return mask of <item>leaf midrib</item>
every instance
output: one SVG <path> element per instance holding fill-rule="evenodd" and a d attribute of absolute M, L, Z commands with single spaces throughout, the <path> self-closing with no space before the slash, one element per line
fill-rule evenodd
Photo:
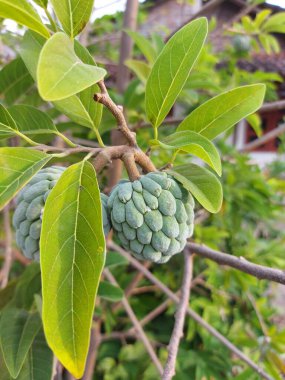
<path fill-rule="evenodd" d="M 82 181 L 82 175 L 85 163 L 85 161 L 82 161 L 82 162 L 79 175 L 79 181 L 76 203 L 76 212 L 75 219 L 74 234 L 73 255 L 72 269 L 71 276 L 71 286 L 72 290 L 71 305 L 72 311 L 71 315 L 72 323 L 72 337 L 73 345 L 74 357 L 76 364 L 77 368 L 78 366 L 78 361 L 76 352 L 75 339 L 74 332 L 75 334 L 74 319 L 73 307 L 74 301 L 74 270 L 76 262 L 75 263 L 76 255 L 76 246 L 77 238 L 78 218 L 79 214 L 80 196 L 80 188 Z"/>
<path fill-rule="evenodd" d="M 160 107 L 160 109 L 156 118 L 155 128 L 156 127 L 157 129 L 158 125 L 158 121 L 162 112 L 162 110 L 168 97 L 170 91 L 171 91 L 176 78 L 180 71 L 181 66 L 183 65 L 188 55 L 190 50 L 192 47 L 197 35 L 200 30 L 202 26 L 202 23 L 197 30 L 194 37 L 191 42 L 191 44 L 187 50 L 187 53 L 186 53 L 184 58 L 181 62 L 172 80 L 172 82 L 168 90 Z M 198 55 L 195 60 L 194 58 L 193 64 L 192 64 L 190 69 L 192 68 L 196 61 L 198 57 Z M 184 82 L 184 83 L 181 88 L 182 88 L 185 83 L 187 79 L 187 76 Z M 190 75 L 190 71 L 189 69 L 189 73 Z"/>

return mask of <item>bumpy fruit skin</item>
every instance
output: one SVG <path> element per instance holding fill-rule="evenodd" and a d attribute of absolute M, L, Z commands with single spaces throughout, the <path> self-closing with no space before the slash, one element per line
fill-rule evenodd
<path fill-rule="evenodd" d="M 235 35 L 232 40 L 234 48 L 235 49 L 237 53 L 247 53 L 250 51 L 251 45 L 251 40 L 249 36 L 243 35 Z"/>
<path fill-rule="evenodd" d="M 127 181 L 123 181 L 113 188 L 108 201 L 108 207 L 111 217 L 111 222 L 114 230 L 117 234 L 122 246 L 127 249 L 137 258 L 141 260 L 147 260 L 158 263 L 165 263 L 174 255 L 182 251 L 186 244 L 187 238 L 191 237 L 193 233 L 194 219 L 194 201 L 190 193 L 178 182 L 171 176 L 164 172 L 152 172 L 133 182 Z"/>
<path fill-rule="evenodd" d="M 19 247 L 27 258 L 39 261 L 40 255 L 39 248 L 39 244 L 42 222 L 43 209 L 47 198 L 50 192 L 62 174 L 65 169 L 65 167 L 53 166 L 42 169 L 38 172 L 25 187 L 21 190 L 16 199 L 16 208 L 13 217 L 13 223 L 16 233 L 16 242 Z M 103 217 L 103 223 L 105 236 L 110 232 L 110 224 L 106 206 L 108 199 L 107 195 L 101 194 Z"/>

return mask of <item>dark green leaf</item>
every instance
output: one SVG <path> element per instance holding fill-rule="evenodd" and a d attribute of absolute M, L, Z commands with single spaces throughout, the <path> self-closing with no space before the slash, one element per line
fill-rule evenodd
<path fill-rule="evenodd" d="M 7 64 L 0 72 L 0 94 L 4 97 L 5 101 L 8 105 L 12 105 L 15 102 L 29 89 L 30 89 L 34 82 L 30 74 L 21 58 L 16 58 L 16 59 Z"/>
<path fill-rule="evenodd" d="M 27 311 L 10 308 L 3 311 L 1 315 L 0 326 L 0 343 L 3 356 L 7 367 L 12 377 L 17 378 L 24 363 L 26 357 L 35 337 L 39 331 L 41 326 L 41 319 L 38 313 L 28 313 Z"/>
<path fill-rule="evenodd" d="M 111 252 L 108 252 L 106 256 L 106 260 L 105 267 L 111 267 L 123 265 L 128 265 L 128 260 L 126 259 L 121 255 L 119 253 L 110 251 Z"/>
<path fill-rule="evenodd" d="M 112 285 L 111 283 L 103 281 L 101 281 L 99 285 L 98 294 L 100 297 L 112 302 L 116 302 L 121 301 L 124 295 L 123 291 L 120 287 Z"/>

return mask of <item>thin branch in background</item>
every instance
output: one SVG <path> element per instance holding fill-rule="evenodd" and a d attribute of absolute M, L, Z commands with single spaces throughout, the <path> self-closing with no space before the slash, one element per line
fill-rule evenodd
<path fill-rule="evenodd" d="M 262 316 L 258 309 L 256 302 L 253 296 L 250 292 L 247 292 L 246 294 L 254 310 L 259 321 L 260 326 L 264 336 L 267 337 L 268 335 L 268 333 L 266 325 Z"/>
<path fill-rule="evenodd" d="M 191 284 L 193 269 L 193 255 L 189 254 L 185 249 L 184 254 L 184 273 L 181 288 L 181 297 L 177 309 L 175 316 L 175 322 L 170 341 L 168 348 L 168 357 L 164 369 L 162 380 L 171 380 L 175 374 L 175 369 L 177 357 L 179 346 L 180 341 L 183 336 L 183 331 L 185 320 L 187 310 L 189 301 Z"/>
<path fill-rule="evenodd" d="M 243 257 L 238 257 L 228 254 L 222 252 L 216 251 L 206 246 L 190 242 L 187 245 L 191 251 L 199 255 L 214 261 L 221 265 L 226 265 L 239 270 L 243 272 L 251 275 L 259 279 L 264 279 L 276 282 L 285 285 L 285 271 L 256 264 L 250 262 Z"/>
<path fill-rule="evenodd" d="M 128 298 L 139 283 L 143 278 L 144 277 L 142 273 L 138 271 L 132 280 L 126 288 L 124 292 L 126 297 Z M 112 307 L 112 311 L 113 313 L 117 311 L 120 307 L 121 305 L 119 302 Z M 146 266 L 148 268 L 151 266 L 150 262 L 147 262 L 142 265 Z"/>
<path fill-rule="evenodd" d="M 217 331 L 214 327 L 210 325 L 204 320 L 195 312 L 191 308 L 187 308 L 187 313 L 190 317 L 206 330 L 226 347 L 240 359 L 246 363 L 250 367 L 264 379 L 267 380 L 273 380 L 271 376 L 266 373 L 263 369 L 256 364 L 241 351 L 225 337 Z M 128 260 L 132 266 L 141 271 L 151 282 L 155 284 L 174 302 L 178 304 L 180 300 L 179 297 L 158 279 L 146 268 L 139 262 L 130 255 L 129 253 L 113 242 L 109 242 L 108 247 L 113 250 L 115 250 Z"/>
<path fill-rule="evenodd" d="M 101 320 L 97 320 L 99 321 L 95 321 L 95 325 L 91 330 L 90 344 L 89 349 L 84 375 L 81 380 L 92 380 L 94 375 L 94 370 L 98 354 L 98 352 L 101 342 Z"/>
<path fill-rule="evenodd" d="M 163 368 L 150 342 L 145 333 L 128 301 L 126 297 L 124 296 L 121 301 L 130 319 L 134 326 L 144 345 L 150 357 L 157 369 L 160 374 L 162 374 L 163 370 Z M 108 269 L 104 269 L 104 273 L 112 285 L 118 286 L 118 284 L 114 277 Z"/>
<path fill-rule="evenodd" d="M 10 222 L 10 208 L 9 204 L 4 208 L 3 212 L 4 222 L 5 244 L 5 258 L 3 267 L 1 273 L 1 288 L 5 288 L 8 282 L 9 278 L 10 271 L 13 259 L 12 250 L 12 234 Z"/>

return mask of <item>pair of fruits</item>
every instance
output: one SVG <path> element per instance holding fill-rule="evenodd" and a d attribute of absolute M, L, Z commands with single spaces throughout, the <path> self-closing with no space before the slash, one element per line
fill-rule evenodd
<path fill-rule="evenodd" d="M 174 255 L 182 251 L 186 244 L 187 238 L 192 237 L 194 222 L 194 202 L 190 193 L 170 175 L 164 172 L 153 172 L 142 176 L 134 182 L 123 180 L 113 188 L 109 197 L 101 193 L 103 225 L 105 236 L 113 228 L 123 247 L 127 249 L 138 259 L 152 261 L 158 263 L 165 263 Z M 40 255 L 39 246 L 43 211 L 46 200 L 50 192 L 65 169 L 57 166 L 52 166 L 39 171 L 21 191 L 16 200 L 17 206 L 12 220 L 16 231 L 16 243 L 26 256 L 31 259 L 38 260 Z"/>

